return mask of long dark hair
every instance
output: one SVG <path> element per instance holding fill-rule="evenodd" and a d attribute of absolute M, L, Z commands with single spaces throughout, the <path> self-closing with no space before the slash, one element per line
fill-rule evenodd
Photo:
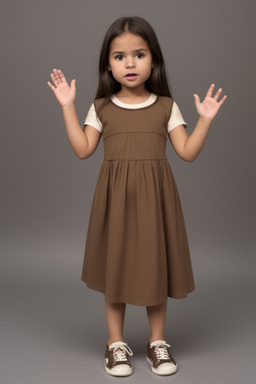
<path fill-rule="evenodd" d="M 118 19 L 111 25 L 107 31 L 104 39 L 102 45 L 99 62 L 99 78 L 98 89 L 96 95 L 96 99 L 101 98 L 106 98 L 105 102 L 102 104 L 100 109 L 107 103 L 108 103 L 112 95 L 116 93 L 121 89 L 121 85 L 114 78 L 111 72 L 108 70 L 110 45 L 113 39 L 118 36 L 127 31 L 143 38 L 147 42 L 151 52 L 153 68 L 150 76 L 145 83 L 146 89 L 160 96 L 172 97 L 171 95 L 165 70 L 164 61 L 160 46 L 156 35 L 152 27 L 144 18 L 134 16 L 136 17 L 122 17 Z"/>

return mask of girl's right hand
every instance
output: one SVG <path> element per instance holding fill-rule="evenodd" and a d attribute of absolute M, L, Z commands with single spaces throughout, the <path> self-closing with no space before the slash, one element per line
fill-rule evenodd
<path fill-rule="evenodd" d="M 76 89 L 75 80 L 74 78 L 71 82 L 71 86 L 69 86 L 65 77 L 61 70 L 55 68 L 51 74 L 51 78 L 54 85 L 53 85 L 48 81 L 47 83 L 54 93 L 58 101 L 62 107 L 65 106 L 72 104 L 74 102 L 76 95 Z"/>

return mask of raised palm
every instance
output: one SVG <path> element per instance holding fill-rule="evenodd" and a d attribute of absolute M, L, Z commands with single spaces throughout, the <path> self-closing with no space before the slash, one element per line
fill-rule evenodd
<path fill-rule="evenodd" d="M 73 103 L 75 99 L 76 95 L 76 89 L 75 82 L 74 78 L 71 82 L 71 85 L 69 86 L 65 77 L 63 73 L 60 69 L 54 69 L 52 74 L 51 72 L 51 78 L 54 85 L 53 85 L 48 81 L 47 83 L 54 93 L 57 99 L 61 106 L 65 106 Z"/>
<path fill-rule="evenodd" d="M 227 97 L 226 95 L 218 102 L 217 100 L 223 90 L 220 87 L 219 89 L 214 97 L 212 97 L 212 93 L 215 85 L 213 84 L 212 84 L 209 89 L 203 102 L 201 104 L 199 96 L 196 94 L 194 94 L 196 108 L 199 115 L 212 121 L 218 112 L 222 104 L 223 104 Z"/>

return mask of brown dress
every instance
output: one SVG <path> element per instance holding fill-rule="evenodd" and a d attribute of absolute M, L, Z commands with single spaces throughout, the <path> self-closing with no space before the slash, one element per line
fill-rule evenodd
<path fill-rule="evenodd" d="M 92 204 L 85 247 L 83 267 L 81 279 L 90 288 L 104 293 L 107 301 L 113 303 L 121 302 L 141 306 L 161 305 L 168 297 L 183 298 L 194 289 L 194 283 L 189 248 L 182 209 L 174 177 L 166 155 L 167 123 L 170 117 L 173 102 L 171 98 L 158 96 L 153 104 L 137 109 L 122 108 L 111 101 L 98 113 L 103 127 L 104 156 L 97 182 Z M 98 99 L 94 102 L 96 111 L 104 99 Z"/>

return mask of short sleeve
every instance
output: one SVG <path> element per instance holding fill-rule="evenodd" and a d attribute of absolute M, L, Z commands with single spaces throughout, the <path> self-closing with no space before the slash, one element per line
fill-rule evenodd
<path fill-rule="evenodd" d="M 89 125 L 95 128 L 100 132 L 102 133 L 103 129 L 102 125 L 98 118 L 97 117 L 95 109 L 95 107 L 94 103 L 93 103 L 90 108 L 86 117 L 85 121 L 83 125 L 85 128 L 85 125 Z"/>
<path fill-rule="evenodd" d="M 173 129 L 179 125 L 184 125 L 185 129 L 187 126 L 187 125 L 183 118 L 183 117 L 178 106 L 174 100 L 173 103 L 172 110 L 170 118 L 168 122 L 168 133 Z"/>

